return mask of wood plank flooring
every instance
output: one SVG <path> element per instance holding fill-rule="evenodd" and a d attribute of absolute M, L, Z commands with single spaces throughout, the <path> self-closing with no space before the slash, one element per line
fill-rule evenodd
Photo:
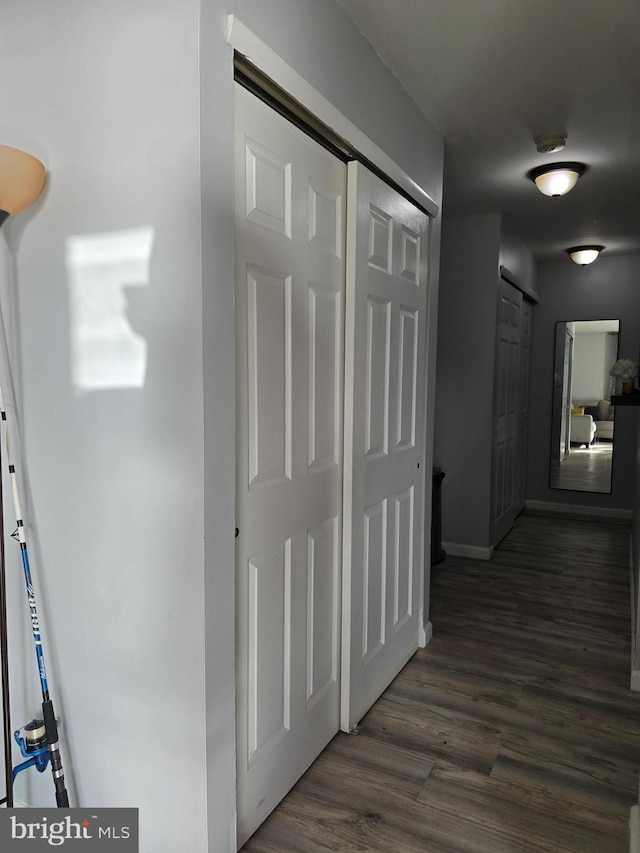
<path fill-rule="evenodd" d="M 629 528 L 622 525 L 548 518 L 524 513 L 489 562 L 450 557 L 433 569 L 431 617 L 435 635 L 427 648 L 418 652 L 365 717 L 360 735 L 339 734 L 243 849 L 248 853 L 308 853 L 324 851 L 390 853 L 627 853 L 629 808 L 637 802 L 640 761 L 640 694 L 629 691 L 630 651 Z"/>
<path fill-rule="evenodd" d="M 584 447 L 572 446 L 570 453 L 565 457 L 560 466 L 550 466 L 550 487 L 568 490 L 607 493 L 611 492 L 613 441 L 595 441 L 590 447 Z"/>

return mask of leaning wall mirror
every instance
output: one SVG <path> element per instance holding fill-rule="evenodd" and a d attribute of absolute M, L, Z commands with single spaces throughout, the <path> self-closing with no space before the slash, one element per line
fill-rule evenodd
<path fill-rule="evenodd" d="M 614 437 L 614 412 L 610 402 L 616 386 L 610 370 L 617 359 L 619 320 L 597 320 L 593 321 L 565 321 L 556 324 L 555 353 L 550 465 L 550 487 L 565 490 L 610 493 Z"/>

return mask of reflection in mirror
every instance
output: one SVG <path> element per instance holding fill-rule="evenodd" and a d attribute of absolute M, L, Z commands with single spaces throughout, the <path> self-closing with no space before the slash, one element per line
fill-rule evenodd
<path fill-rule="evenodd" d="M 610 374 L 611 366 L 617 361 L 619 320 L 600 320 L 596 321 L 569 321 L 556 323 L 556 329 L 550 472 L 550 488 L 605 493 L 610 493 L 614 437 L 614 413 L 610 401 L 615 388 L 614 378 Z"/>

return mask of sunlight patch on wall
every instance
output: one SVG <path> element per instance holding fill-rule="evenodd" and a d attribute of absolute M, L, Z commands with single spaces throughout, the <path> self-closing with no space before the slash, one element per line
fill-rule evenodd
<path fill-rule="evenodd" d="M 66 259 L 70 292 L 71 318 L 72 379 L 77 392 L 83 392 L 107 389 L 139 388 L 144 386 L 147 366 L 147 341 L 136 329 L 136 298 L 135 289 L 148 286 L 154 231 L 152 227 L 142 227 L 124 231 L 68 237 L 66 245 Z"/>

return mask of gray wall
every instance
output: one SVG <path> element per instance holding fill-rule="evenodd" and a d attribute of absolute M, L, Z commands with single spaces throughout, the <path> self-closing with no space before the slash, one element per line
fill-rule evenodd
<path fill-rule="evenodd" d="M 533 298 L 537 296 L 537 273 L 535 260 L 532 254 L 515 230 L 509 218 L 503 215 L 501 218 L 500 251 L 499 263 L 515 275 L 519 288 Z"/>
<path fill-rule="evenodd" d="M 6 322 L 15 330 L 14 354 L 31 498 L 28 505 L 29 531 L 35 541 L 35 570 L 49 650 L 52 688 L 62 720 L 62 746 L 74 804 L 140 806 L 142 852 L 235 850 L 234 723 L 234 497 L 233 126 L 232 52 L 225 40 L 226 14 L 233 12 L 375 141 L 438 201 L 441 197 L 443 143 L 333 0 L 97 0 L 87 5 L 71 0 L 4 0 L 0 48 L 2 142 L 23 147 L 40 157 L 50 170 L 47 191 L 35 207 L 4 227 L 9 249 L 0 280 Z M 142 385 L 81 390 L 74 385 L 74 300 L 68 250 L 71 238 L 135 233 L 150 228 L 154 239 L 143 283 L 134 284 L 121 272 L 104 312 L 116 311 L 148 356 Z M 11 552 L 11 627 L 14 722 L 23 724 L 37 711 L 38 689 L 16 554 Z M 51 804 L 51 779 L 25 773 L 16 795 L 31 804 Z M 437 272 L 437 226 L 431 269 Z M 94 268 L 97 293 L 102 271 Z M 430 317 L 435 323 L 435 287 Z"/>
<path fill-rule="evenodd" d="M 532 255 L 506 218 L 499 213 L 443 218 L 439 300 L 435 443 L 434 462 L 446 472 L 442 487 L 442 537 L 444 543 L 487 549 L 491 546 L 491 521 L 490 516 L 493 431 L 493 396 L 496 341 L 497 298 L 501 264 L 511 272 L 524 292 L 536 295 L 536 269 Z"/>
<path fill-rule="evenodd" d="M 531 500 L 628 510 L 633 509 L 634 491 L 633 461 L 636 443 L 635 417 L 633 411 L 619 407 L 616 411 L 612 495 L 605 495 L 549 489 L 548 478 L 555 325 L 557 321 L 576 320 L 620 319 L 619 356 L 637 360 L 640 350 L 640 255 L 606 257 L 604 253 L 594 264 L 582 268 L 565 259 L 540 264 L 538 270 L 538 286 L 542 300 L 534 312 L 532 351 L 527 496 Z"/>
<path fill-rule="evenodd" d="M 489 510 L 492 433 L 492 406 L 499 251 L 501 220 L 499 213 L 478 216 L 444 217 L 442 230 L 439 308 L 434 463 L 445 472 L 442 488 L 442 538 L 444 542 L 486 547 L 490 544 Z"/>
<path fill-rule="evenodd" d="M 232 12 L 374 141 L 425 190 L 438 202 L 442 196 L 443 141 L 439 133 L 430 125 L 369 44 L 359 33 L 351 21 L 333 0 L 236 0 Z"/>

